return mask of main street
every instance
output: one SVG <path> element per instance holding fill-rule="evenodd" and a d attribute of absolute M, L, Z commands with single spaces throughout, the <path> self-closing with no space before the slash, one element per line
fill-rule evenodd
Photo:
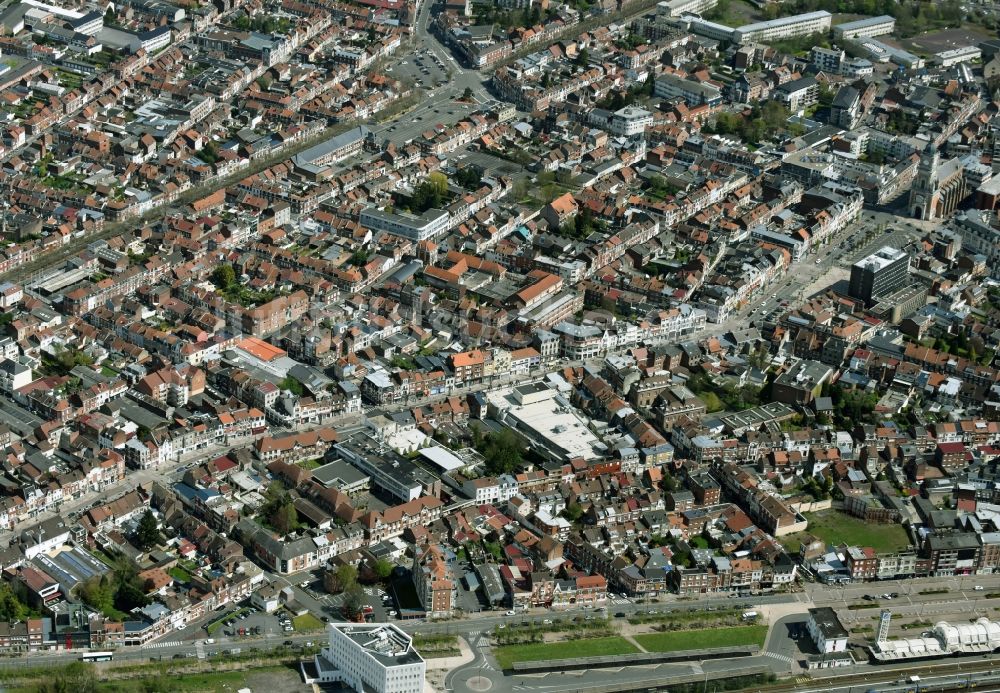
<path fill-rule="evenodd" d="M 410 634 L 453 634 L 468 641 L 475 659 L 447 674 L 446 690 L 470 693 L 488 684 L 495 691 L 537 690 L 552 693 L 581 689 L 584 674 L 587 685 L 642 682 L 654 677 L 697 676 L 709 681 L 718 674 L 765 666 L 781 677 L 797 671 L 798 648 L 789 635 L 789 627 L 800 630 L 807 608 L 813 605 L 832 605 L 848 620 L 853 613 L 864 619 L 877 616 L 879 608 L 848 610 L 849 604 L 866 605 L 865 595 L 898 592 L 900 597 L 880 603 L 898 616 L 928 618 L 932 614 L 947 614 L 957 621 L 959 615 L 991 615 L 1000 605 L 1000 599 L 993 597 L 1000 589 L 1000 575 L 928 578 L 914 581 L 887 581 L 834 587 L 809 583 L 800 591 L 742 598 L 717 595 L 680 596 L 666 594 L 641 603 L 614 596 L 609 601 L 607 616 L 620 623 L 629 616 L 647 613 L 667 613 L 678 610 L 715 611 L 725 609 L 766 609 L 773 606 L 786 615 L 775 619 L 763 652 L 756 656 L 733 659 L 588 670 L 558 676 L 542 674 L 512 676 L 501 673 L 490 651 L 490 634 L 497 629 L 516 624 L 603 616 L 598 610 L 578 608 L 562 610 L 530 609 L 508 617 L 504 611 L 475 612 L 457 620 L 431 622 L 420 619 L 394 622 Z M 131 661 L 214 656 L 259 649 L 265 652 L 283 644 L 321 646 L 324 642 L 323 633 L 261 636 L 257 637 L 222 637 L 178 640 L 176 635 L 140 648 L 122 648 L 115 652 L 115 661 Z M 33 653 L 29 656 L 0 658 L 0 666 L 45 666 L 62 664 L 80 657 L 77 651 Z M 851 668 L 852 675 L 870 674 L 873 682 L 913 668 L 916 663 L 903 663 L 895 667 L 872 668 L 863 663 Z M 306 573 L 282 577 L 284 583 L 297 585 Z M 826 686 L 818 681 L 810 690 L 838 690 L 832 682 Z M 843 672 L 814 672 L 814 677 L 843 676 Z M 948 589 L 949 593 L 925 593 Z"/>

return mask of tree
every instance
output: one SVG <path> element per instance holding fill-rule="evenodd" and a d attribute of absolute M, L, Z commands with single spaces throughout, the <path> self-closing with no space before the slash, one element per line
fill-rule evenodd
<path fill-rule="evenodd" d="M 137 526 L 135 537 L 137 543 L 140 548 L 147 551 L 158 543 L 161 538 L 158 523 L 151 510 L 147 509 L 141 518 Z"/>
<path fill-rule="evenodd" d="M 361 613 L 364 605 L 363 594 L 359 586 L 355 585 L 345 592 L 342 604 L 343 612 L 346 618 L 350 620 L 356 620 Z"/>
<path fill-rule="evenodd" d="M 421 213 L 431 208 L 440 207 L 447 196 L 448 180 L 446 176 L 438 171 L 430 174 L 426 180 L 416 187 L 409 201 L 410 210 L 415 213 Z"/>
<path fill-rule="evenodd" d="M 581 505 L 575 502 L 569 504 L 561 513 L 564 518 L 574 523 L 580 520 L 583 514 L 583 509 Z"/>
<path fill-rule="evenodd" d="M 127 613 L 136 608 L 146 606 L 149 602 L 145 592 L 145 587 L 139 577 L 138 568 L 134 562 L 123 554 L 118 554 L 115 558 L 110 576 L 105 576 L 99 585 L 97 598 L 106 598 L 106 591 L 110 591 L 113 609 Z"/>
<path fill-rule="evenodd" d="M 236 280 L 236 276 L 235 271 L 232 265 L 228 263 L 224 263 L 217 266 L 212 273 L 212 281 L 217 287 L 224 290 L 229 288 L 235 284 Z"/>
<path fill-rule="evenodd" d="M 832 104 L 836 94 L 836 90 L 829 85 L 825 84 L 820 84 L 818 92 L 818 102 L 820 106 L 828 107 Z"/>
<path fill-rule="evenodd" d="M 477 422 L 472 422 L 469 427 L 470 429 L 472 446 L 477 449 L 484 443 L 484 439 L 481 425 Z"/>
<path fill-rule="evenodd" d="M 219 154 L 218 145 L 213 141 L 209 140 L 197 153 L 196 156 L 205 163 L 212 164 L 216 163 L 219 159 Z"/>
<path fill-rule="evenodd" d="M 710 413 L 721 411 L 724 407 L 718 395 L 713 392 L 703 392 L 698 395 L 700 399 L 704 402 L 707 410 Z"/>
<path fill-rule="evenodd" d="M 575 60 L 575 64 L 578 66 L 585 67 L 589 64 L 589 52 L 587 48 L 581 48 Z"/>
<path fill-rule="evenodd" d="M 101 612 L 106 614 L 114 610 L 114 591 L 109 578 L 106 574 L 105 576 L 95 576 L 84 582 L 79 588 L 79 596 L 84 603 Z"/>
<path fill-rule="evenodd" d="M 345 563 L 340 565 L 335 569 L 326 571 L 324 575 L 324 587 L 328 592 L 333 593 L 345 592 L 353 588 L 357 583 L 358 573 L 357 569 L 354 565 Z"/>
<path fill-rule="evenodd" d="M 114 596 L 114 605 L 116 609 L 125 612 L 129 612 L 136 608 L 140 608 L 146 606 L 149 602 L 144 589 L 144 585 L 139 584 L 138 579 L 122 584 Z"/>
<path fill-rule="evenodd" d="M 394 568 L 392 563 L 384 559 L 379 559 L 373 567 L 373 571 L 380 581 L 384 581 L 389 578 Z"/>
<path fill-rule="evenodd" d="M 431 185 L 433 190 L 443 197 L 447 194 L 448 188 L 448 180 L 447 176 L 439 171 L 434 171 L 428 175 L 427 182 Z"/>
<path fill-rule="evenodd" d="M 474 95 L 473 91 L 471 87 L 466 87 L 463 92 L 462 97 L 463 100 L 470 101 L 472 100 Z"/>
<path fill-rule="evenodd" d="M 523 461 L 523 445 L 520 438 L 512 431 L 507 428 L 496 432 L 491 432 L 485 436 L 479 450 L 486 460 L 486 469 L 488 473 L 493 474 L 511 473 L 520 467 Z"/>
<path fill-rule="evenodd" d="M 68 374 L 75 366 L 79 365 L 88 366 L 93 364 L 93 358 L 84 352 L 74 349 L 61 349 L 53 358 L 43 356 L 43 361 L 47 371 L 57 375 L 64 376 Z"/>
<path fill-rule="evenodd" d="M 274 508 L 268 519 L 271 525 L 281 534 L 287 534 L 298 528 L 298 522 L 297 511 L 289 498 L 288 500 Z"/>
<path fill-rule="evenodd" d="M 280 388 L 288 391 L 296 395 L 300 396 L 304 394 L 304 389 L 301 383 L 293 377 L 289 375 L 284 378 L 279 384 Z"/>
<path fill-rule="evenodd" d="M 22 621 L 28 616 L 29 610 L 27 606 L 20 600 L 9 582 L 0 582 L 0 621 L 7 622 L 18 621 Z"/>
<path fill-rule="evenodd" d="M 461 168 L 455 173 L 454 178 L 456 183 L 467 189 L 477 189 L 482 183 L 482 179 L 485 171 L 480 167 L 475 165 L 468 165 Z"/>
<path fill-rule="evenodd" d="M 664 491 L 668 492 L 672 492 L 676 489 L 677 485 L 676 481 L 671 473 L 666 473 L 662 475 L 662 487 Z"/>

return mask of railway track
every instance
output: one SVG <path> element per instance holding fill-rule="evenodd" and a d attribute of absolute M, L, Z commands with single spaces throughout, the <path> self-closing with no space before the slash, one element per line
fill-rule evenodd
<path fill-rule="evenodd" d="M 823 677 L 801 676 L 794 680 L 771 684 L 766 687 L 752 686 L 740 689 L 747 692 L 776 693 L 941 693 L 949 691 L 1000 691 L 1000 662 L 966 657 L 956 657 L 922 665 L 914 663 L 903 669 L 895 668 L 889 669 L 873 666 L 863 673 L 835 674 Z M 916 675 L 921 679 L 915 682 L 907 682 L 908 677 Z"/>

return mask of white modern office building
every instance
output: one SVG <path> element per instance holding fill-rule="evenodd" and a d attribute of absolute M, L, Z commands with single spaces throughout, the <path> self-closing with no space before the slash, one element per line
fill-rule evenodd
<path fill-rule="evenodd" d="M 833 27 L 834 37 L 838 40 L 867 37 L 890 34 L 895 30 L 895 19 L 891 16 L 883 15 L 840 24 Z"/>
<path fill-rule="evenodd" d="M 965 46 L 936 53 L 933 61 L 942 67 L 948 67 L 965 62 L 971 62 L 981 60 L 982 55 L 981 49 L 976 46 Z"/>
<path fill-rule="evenodd" d="M 657 14 L 662 16 L 671 17 L 678 17 L 685 13 L 700 14 L 715 7 L 719 0 L 666 0 L 657 4 Z"/>
<path fill-rule="evenodd" d="M 450 214 L 445 210 L 431 208 L 419 215 L 406 212 L 391 212 L 374 208 L 370 208 L 361 212 L 359 223 L 369 229 L 384 231 L 394 235 L 416 241 L 431 239 L 447 231 L 450 223 Z"/>
<path fill-rule="evenodd" d="M 744 25 L 734 30 L 733 41 L 741 44 L 753 42 L 767 43 L 794 37 L 826 32 L 830 30 L 832 17 L 831 13 L 824 11 L 812 12 Z"/>
<path fill-rule="evenodd" d="M 412 646 L 412 638 L 393 624 L 331 623 L 328 627 L 329 644 L 314 657 L 315 678 L 307 675 L 307 682 L 320 684 L 339 683 L 350 687 L 359 693 L 423 693 L 426 668 L 425 662 Z"/>

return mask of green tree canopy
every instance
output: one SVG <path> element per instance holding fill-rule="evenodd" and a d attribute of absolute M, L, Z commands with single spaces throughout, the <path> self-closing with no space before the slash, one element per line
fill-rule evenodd
<path fill-rule="evenodd" d="M 154 546 L 160 541 L 161 537 L 158 523 L 151 510 L 147 509 L 141 518 L 137 526 L 135 537 L 138 546 L 144 550 L 148 550 Z"/>
<path fill-rule="evenodd" d="M 455 182 L 465 188 L 470 190 L 474 190 L 480 187 L 484 173 L 482 168 L 474 164 L 462 167 L 454 174 Z"/>
<path fill-rule="evenodd" d="M 22 621 L 28 617 L 29 611 L 28 607 L 23 603 L 14 590 L 9 582 L 0 582 L 0 621 L 8 622 L 15 621 Z"/>
<path fill-rule="evenodd" d="M 363 592 L 358 585 L 354 585 L 349 589 L 344 592 L 344 597 L 342 602 L 342 606 L 345 617 L 352 620 L 357 619 L 362 612 L 364 604 Z"/>
<path fill-rule="evenodd" d="M 212 273 L 212 280 L 215 285 L 221 289 L 227 289 L 234 285 L 236 281 L 236 274 L 232 265 L 228 263 L 224 263 L 217 266 Z"/>
<path fill-rule="evenodd" d="M 569 504 L 561 513 L 564 518 L 572 522 L 578 522 L 584 513 L 582 506 L 578 503 L 574 503 Z"/>
<path fill-rule="evenodd" d="M 289 375 L 284 378 L 279 384 L 279 387 L 292 393 L 299 396 L 303 395 L 305 391 L 303 385 L 295 378 Z"/>
<path fill-rule="evenodd" d="M 488 473 L 493 474 L 511 473 L 517 470 L 523 462 L 524 445 L 519 437 L 512 431 L 508 429 L 488 433 L 482 440 L 479 450 L 484 456 L 486 460 L 486 469 Z"/>
<path fill-rule="evenodd" d="M 342 564 L 335 568 L 327 569 L 323 575 L 323 582 L 324 588 L 328 593 L 333 594 L 341 593 L 353 588 L 357 585 L 358 573 L 357 568 L 351 564 Z"/>
<path fill-rule="evenodd" d="M 394 568 L 393 564 L 387 560 L 383 559 L 379 559 L 372 568 L 375 574 L 379 579 L 384 581 L 391 575 Z"/>
<path fill-rule="evenodd" d="M 269 521 L 274 528 L 281 534 L 288 534 L 299 527 L 297 511 L 292 503 L 290 499 L 273 509 L 269 517 Z"/>

